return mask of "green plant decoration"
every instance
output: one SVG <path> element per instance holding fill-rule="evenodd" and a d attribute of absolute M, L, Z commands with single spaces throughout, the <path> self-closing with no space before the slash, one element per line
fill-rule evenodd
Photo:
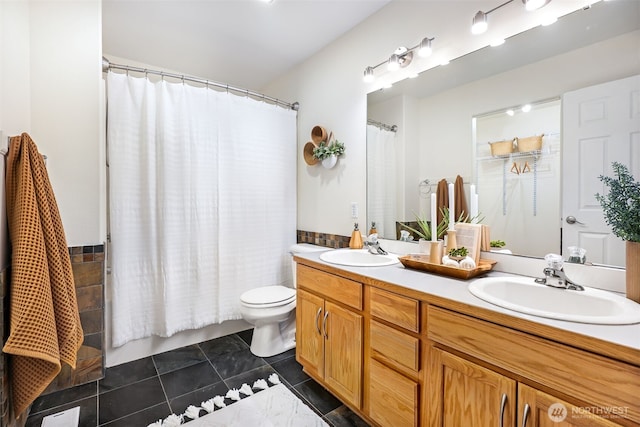
<path fill-rule="evenodd" d="M 427 219 L 414 213 L 419 230 L 402 223 L 401 226 L 413 232 L 421 238 L 425 240 L 431 240 L 431 230 L 430 223 Z M 440 211 L 442 215 L 442 219 L 440 223 L 437 227 L 438 238 L 443 239 L 448 228 L 449 218 L 449 211 L 448 207 L 442 207 Z M 463 222 L 468 223 L 473 222 L 480 223 L 484 218 L 479 214 L 473 218 L 469 218 L 463 211 L 456 222 Z"/>
<path fill-rule="evenodd" d="M 504 241 L 500 240 L 493 240 L 491 241 L 490 242 L 490 247 L 495 248 L 501 248 L 505 246 L 506 244 Z"/>
<path fill-rule="evenodd" d="M 451 249 L 447 254 L 451 257 L 466 257 L 468 254 L 468 249 L 465 247 L 459 247 L 461 248 L 457 248 Z"/>
<path fill-rule="evenodd" d="M 418 229 L 409 226 L 405 224 L 401 224 L 402 227 L 407 229 L 413 232 L 422 239 L 430 241 L 432 239 L 430 222 L 423 216 L 418 215 L 414 213 L 418 225 Z M 444 214 L 442 209 L 443 217 L 440 223 L 437 227 L 437 231 L 438 237 L 444 236 L 445 233 L 448 226 L 448 216 Z"/>
<path fill-rule="evenodd" d="M 322 160 L 331 156 L 334 155 L 338 157 L 345 153 L 345 145 L 337 140 L 335 140 L 327 144 L 326 142 L 321 142 L 318 146 L 313 149 L 313 155 L 317 160 Z"/>
<path fill-rule="evenodd" d="M 625 241 L 636 242 L 640 242 L 640 182 L 636 181 L 630 172 L 627 166 L 617 162 L 613 162 L 612 166 L 615 177 L 599 176 L 599 178 L 609 189 L 608 194 L 604 195 L 597 193 L 595 196 L 602 207 L 606 223 L 612 228 L 613 234 Z"/>

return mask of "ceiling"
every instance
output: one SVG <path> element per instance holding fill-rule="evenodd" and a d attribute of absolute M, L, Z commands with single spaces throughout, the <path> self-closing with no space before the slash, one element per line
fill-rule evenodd
<path fill-rule="evenodd" d="M 285 72 L 318 52 L 381 8 L 392 0 L 275 0 L 271 3 L 254 0 L 102 0 L 103 55 L 108 59 L 113 56 L 160 68 L 252 90 L 259 90 Z"/>

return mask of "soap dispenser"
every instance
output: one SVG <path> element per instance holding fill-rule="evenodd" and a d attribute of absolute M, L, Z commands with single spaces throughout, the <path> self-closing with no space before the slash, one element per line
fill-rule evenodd
<path fill-rule="evenodd" d="M 376 227 L 376 225 L 374 221 L 372 221 L 370 230 L 369 231 L 368 235 L 375 234 L 377 234 L 378 233 Z"/>
<path fill-rule="evenodd" d="M 363 244 L 361 232 L 360 232 L 358 227 L 358 223 L 354 223 L 354 229 L 351 236 L 349 243 L 349 247 L 352 249 L 359 249 L 363 248 Z"/>

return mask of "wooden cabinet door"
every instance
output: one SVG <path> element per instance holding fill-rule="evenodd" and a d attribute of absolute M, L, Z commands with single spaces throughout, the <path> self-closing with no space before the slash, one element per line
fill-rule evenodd
<path fill-rule="evenodd" d="M 397 372 L 371 358 L 369 376 L 369 391 L 370 401 L 369 416 L 382 427 L 413 426 L 418 425 L 418 392 L 419 384 L 409 379 Z"/>
<path fill-rule="evenodd" d="M 327 301 L 325 307 L 327 319 L 324 323 L 325 333 L 325 382 L 345 399 L 357 408 L 361 405 L 363 342 L 363 317 L 332 303 Z"/>
<path fill-rule="evenodd" d="M 596 407 L 589 407 L 583 408 L 575 406 L 546 393 L 523 384 L 519 384 L 518 389 L 519 393 L 518 404 L 518 426 L 529 427 L 609 427 L 620 426 L 615 421 L 617 415 L 614 411 L 624 411 L 624 408 L 611 408 L 612 412 L 608 414 L 598 414 Z"/>
<path fill-rule="evenodd" d="M 424 403 L 428 416 L 428 422 L 429 426 L 450 427 L 461 427 L 513 426 L 515 422 L 516 394 L 516 382 L 504 376 L 469 361 L 435 348 L 431 348 L 429 352 L 429 371 L 427 399 Z"/>
<path fill-rule="evenodd" d="M 317 296 L 298 288 L 297 293 L 296 318 L 296 360 L 303 365 L 310 374 L 322 379 L 324 375 L 324 364 L 325 340 L 322 331 L 322 323 L 324 312 L 324 300 Z"/>

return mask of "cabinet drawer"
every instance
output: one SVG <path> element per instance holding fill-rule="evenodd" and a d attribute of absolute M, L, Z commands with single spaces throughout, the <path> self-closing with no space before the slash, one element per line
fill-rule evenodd
<path fill-rule="evenodd" d="M 372 320 L 370 324 L 370 345 L 374 355 L 379 354 L 416 372 L 419 370 L 419 339 L 406 334 Z"/>
<path fill-rule="evenodd" d="M 419 301 L 376 288 L 371 288 L 370 297 L 371 308 L 370 310 L 372 315 L 413 332 L 419 332 Z"/>
<path fill-rule="evenodd" d="M 354 281 L 337 276 L 314 269 L 304 265 L 298 264 L 296 269 L 297 273 L 297 286 L 305 288 L 325 297 L 329 298 L 356 309 L 361 310 L 363 305 L 362 288 L 362 284 Z"/>
<path fill-rule="evenodd" d="M 412 426 L 418 425 L 418 384 L 372 359 L 370 366 L 370 378 L 369 385 L 370 403 L 369 416 L 383 427 Z"/>
<path fill-rule="evenodd" d="M 604 408 L 619 407 L 627 407 L 624 417 L 640 423 L 640 406 L 637 401 L 640 394 L 640 371 L 638 367 L 545 339 L 433 306 L 429 306 L 427 324 L 428 336 L 431 340 L 457 350 L 493 365 L 498 366 L 514 374 L 581 400 L 590 404 Z"/>

